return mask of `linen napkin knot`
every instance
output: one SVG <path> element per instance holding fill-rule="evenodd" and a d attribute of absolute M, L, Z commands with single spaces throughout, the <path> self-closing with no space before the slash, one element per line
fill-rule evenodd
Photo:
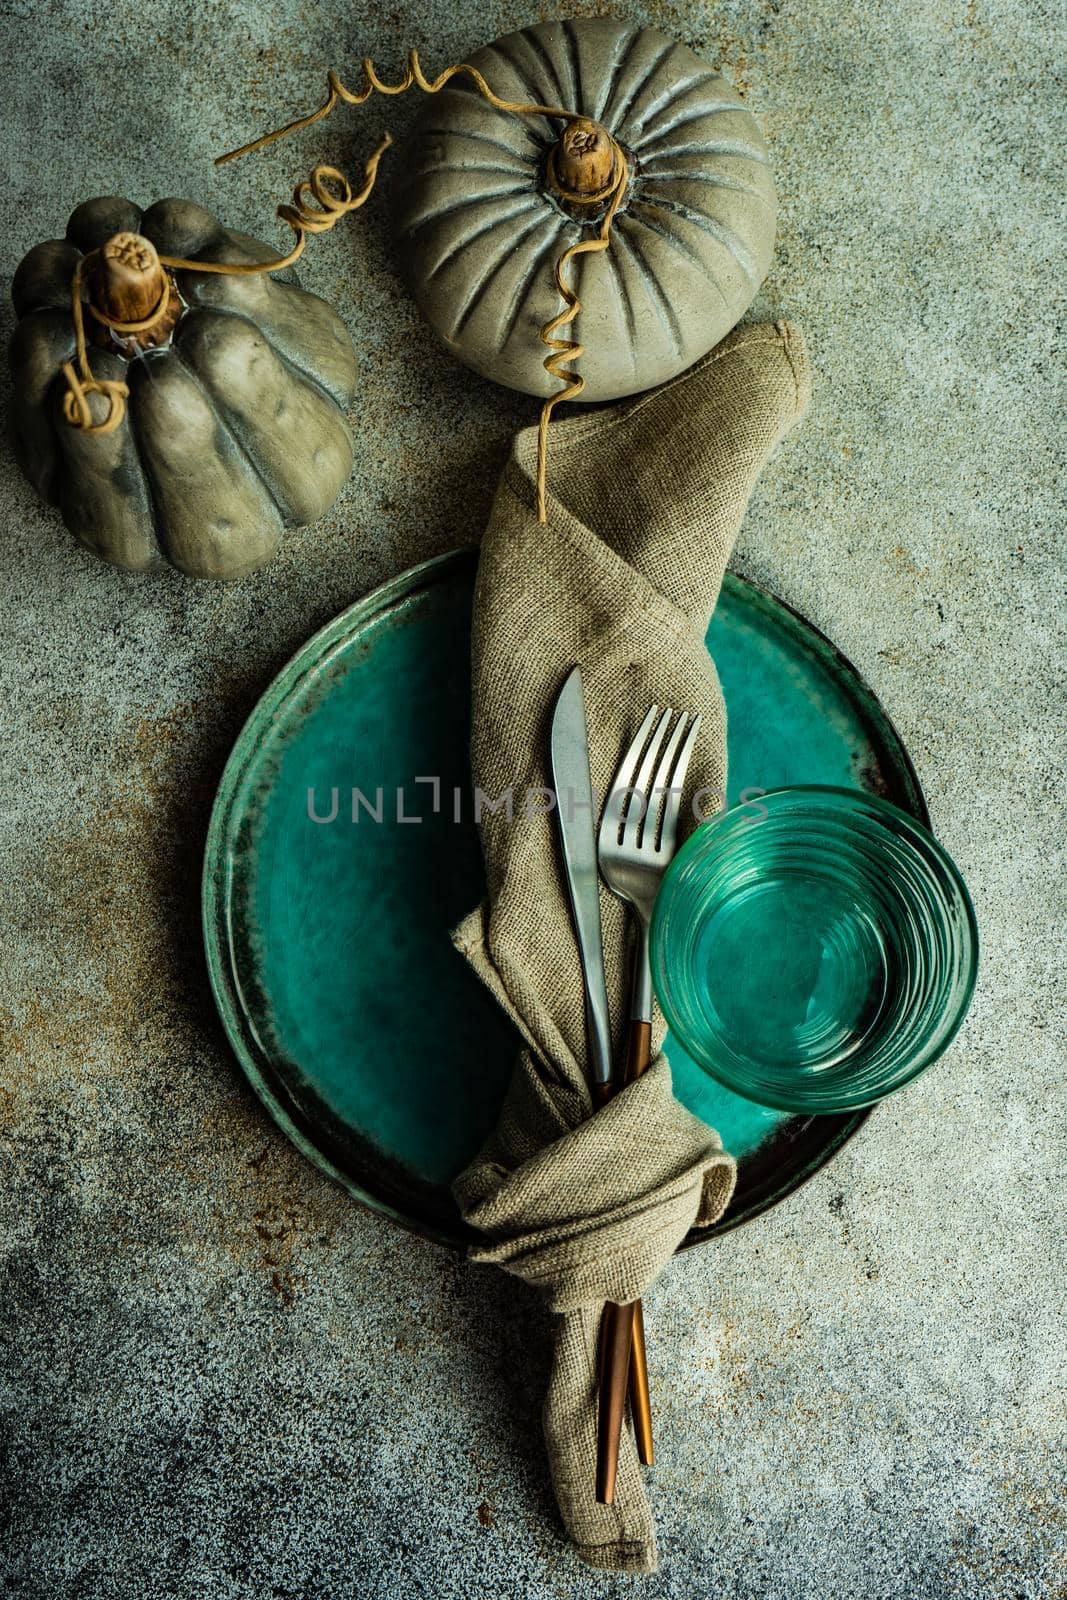
<path fill-rule="evenodd" d="M 453 1187 L 463 1216 L 486 1237 L 470 1254 L 536 1285 L 559 1318 L 543 1418 L 551 1472 L 564 1523 L 583 1561 L 614 1570 L 649 1571 L 656 1565 L 655 1531 L 632 1439 L 624 1428 L 614 1506 L 595 1502 L 597 1334 L 602 1304 L 643 1296 L 693 1224 L 708 1225 L 728 1206 L 737 1171 L 716 1134 L 674 1099 L 658 1011 L 653 1022 L 654 1063 L 594 1116 L 588 1084 L 581 968 L 566 898 L 556 823 L 550 812 L 549 726 L 556 695 L 573 665 L 582 666 L 594 792 L 606 797 L 620 756 L 652 703 L 700 713 L 703 727 L 682 798 L 680 837 L 723 804 L 726 775 L 726 707 L 703 639 L 752 488 L 769 455 L 807 408 L 811 373 L 799 329 L 780 323 L 740 328 L 681 378 L 633 401 L 553 426 L 548 524 L 538 524 L 535 509 L 536 429 L 519 433 L 500 484 L 481 549 L 472 633 L 472 770 L 475 784 L 490 797 L 511 796 L 511 805 L 482 812 L 487 897 L 458 927 L 453 940 L 517 1025 L 526 1043 L 494 1134 Z M 609 1002 L 619 1051 L 628 1010 L 626 908 L 603 889 L 601 907 Z"/>

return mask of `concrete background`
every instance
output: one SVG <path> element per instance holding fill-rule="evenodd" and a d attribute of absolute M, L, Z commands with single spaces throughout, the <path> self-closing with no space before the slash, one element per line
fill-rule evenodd
<path fill-rule="evenodd" d="M 1053 159 L 1064 138 L 1051 2 L 897 0 L 683 4 L 626 8 L 722 62 L 765 123 L 784 200 L 777 262 L 755 314 L 788 313 L 807 330 L 820 376 L 811 417 L 763 478 L 735 563 L 813 617 L 866 672 L 910 744 L 939 830 L 970 880 L 985 941 L 980 989 L 966 1031 L 939 1067 L 877 1113 L 841 1157 L 771 1216 L 677 1263 L 648 1299 L 661 1457 L 653 1483 L 664 1557 L 647 1597 L 1046 1597 L 1063 1593 L 1056 1338 L 1064 1278 L 1062 1197 L 1063 571 L 1055 547 L 1054 465 L 1064 395 L 1056 389 Z M 505 442 L 530 408 L 453 366 L 426 338 L 384 244 L 384 196 L 309 253 L 303 280 L 339 304 L 360 349 L 359 466 L 331 517 L 290 541 L 275 566 L 231 589 L 117 574 L 80 552 L 0 452 L 0 583 L 3 587 L 3 1041 L 2 1140 L 4 1594 L 53 1600 L 617 1595 L 639 1587 L 581 1569 L 562 1541 L 539 1440 L 540 1312 L 520 1288 L 366 1216 L 276 1135 L 230 1059 L 203 977 L 196 880 L 209 802 L 231 741 L 262 688 L 296 646 L 347 602 L 415 560 L 478 537 Z M 318 101 L 323 70 L 373 52 L 391 71 L 414 43 L 433 70 L 527 20 L 617 8 L 428 7 L 118 0 L 0 0 L 4 342 L 10 272 L 87 195 L 186 195 L 274 241 L 273 207 L 313 158 L 356 163 L 384 122 L 401 129 L 411 109 L 400 101 L 351 112 L 258 158 L 216 172 L 209 156 Z"/>

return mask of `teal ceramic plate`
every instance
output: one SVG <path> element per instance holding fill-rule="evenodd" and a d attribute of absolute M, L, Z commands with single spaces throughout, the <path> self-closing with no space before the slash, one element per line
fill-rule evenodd
<path fill-rule="evenodd" d="M 223 775 L 209 830 L 203 890 L 204 931 L 212 985 L 228 1036 L 246 1073 L 271 1113 L 302 1151 L 368 1205 L 426 1234 L 461 1245 L 467 1238 L 448 1188 L 497 1118 L 517 1046 L 516 1035 L 450 943 L 448 932 L 484 891 L 469 782 L 469 634 L 475 555 L 445 555 L 403 575 L 345 611 L 304 646 L 269 687 L 239 737 Z M 925 807 L 911 763 L 888 718 L 854 669 L 824 637 L 776 598 L 729 575 L 707 640 L 721 677 L 729 713 L 730 803 L 747 788 L 807 783 L 851 786 L 884 796 L 925 822 Z M 741 1166 L 735 1198 L 725 1218 L 688 1242 L 727 1230 L 779 1201 L 834 1154 L 868 1113 L 800 1117 L 750 1104 L 711 1080 L 668 1038 L 676 1092 L 692 1110 L 716 1127 Z"/>

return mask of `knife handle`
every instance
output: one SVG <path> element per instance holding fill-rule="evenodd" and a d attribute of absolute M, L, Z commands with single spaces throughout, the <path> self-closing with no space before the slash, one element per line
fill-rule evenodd
<path fill-rule="evenodd" d="M 597 1501 L 613 1504 L 623 1406 L 623 1394 L 628 1382 L 630 1404 L 639 1461 L 646 1466 L 654 1463 L 650 1397 L 646 1358 L 642 1304 L 639 1300 L 628 1305 L 606 1304 L 601 1323 L 601 1363 L 597 1436 Z M 622 1084 L 631 1082 L 648 1067 L 651 1056 L 651 1023 L 633 1018 L 628 1027 Z M 617 1088 L 616 1083 L 593 1083 L 592 1099 L 596 1110 L 607 1103 Z"/>
<path fill-rule="evenodd" d="M 620 1440 L 626 1398 L 627 1376 L 632 1352 L 633 1304 L 605 1303 L 600 1326 L 600 1382 L 597 1422 L 596 1497 L 598 1503 L 609 1505 L 614 1503 Z"/>

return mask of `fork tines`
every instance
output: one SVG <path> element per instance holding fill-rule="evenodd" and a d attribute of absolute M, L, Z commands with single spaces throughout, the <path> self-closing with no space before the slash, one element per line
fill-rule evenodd
<path fill-rule="evenodd" d="M 652 848 L 673 853 L 682 788 L 700 725 L 700 717 L 652 706 L 621 763 L 605 808 L 605 816 L 618 820 L 617 844 L 621 847 L 625 842 L 638 849 L 643 847 L 650 826 L 653 830 Z"/>

